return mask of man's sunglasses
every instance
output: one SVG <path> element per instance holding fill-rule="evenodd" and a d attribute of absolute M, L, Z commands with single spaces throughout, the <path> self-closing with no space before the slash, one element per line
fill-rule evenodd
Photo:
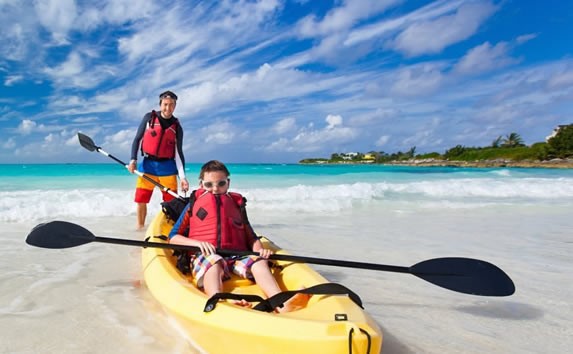
<path fill-rule="evenodd" d="M 164 99 L 165 98 L 170 98 L 176 101 L 177 101 L 178 97 L 174 93 L 170 91 L 167 91 L 159 95 L 160 100 Z"/>
<path fill-rule="evenodd" d="M 207 182 L 203 181 L 201 182 L 204 187 L 207 188 L 214 188 L 212 187 L 216 184 L 219 187 L 223 187 L 227 185 L 228 181 L 229 180 L 221 180 L 217 182 Z"/>

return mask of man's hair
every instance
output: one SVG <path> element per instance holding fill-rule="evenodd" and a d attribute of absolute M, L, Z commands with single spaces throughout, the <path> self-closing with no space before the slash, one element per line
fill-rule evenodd
<path fill-rule="evenodd" d="M 170 98 L 174 100 L 175 101 L 177 101 L 178 98 L 176 94 L 171 91 L 168 90 L 160 94 L 159 97 L 160 98 L 159 102 L 160 106 L 162 101 L 164 98 Z"/>
<path fill-rule="evenodd" d="M 220 171 L 223 172 L 228 178 L 230 175 L 230 173 L 226 166 L 221 162 L 217 160 L 211 160 L 204 164 L 201 168 L 199 179 L 203 180 L 205 173 L 212 172 Z"/>

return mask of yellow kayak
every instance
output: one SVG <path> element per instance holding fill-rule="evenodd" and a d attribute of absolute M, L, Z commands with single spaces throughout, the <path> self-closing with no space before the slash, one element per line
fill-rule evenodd
<path fill-rule="evenodd" d="M 262 353 L 297 353 L 380 353 L 382 343 L 382 333 L 376 322 L 356 303 L 347 295 L 313 295 L 307 305 L 302 309 L 286 313 L 266 312 L 238 306 L 228 302 L 218 302 L 213 310 L 205 313 L 208 297 L 200 290 L 196 288 L 188 275 L 184 275 L 175 267 L 176 259 L 173 255 L 173 250 L 149 247 L 142 250 L 142 262 L 145 282 L 151 293 L 177 321 L 195 345 L 205 352 L 214 354 L 235 352 Z M 279 267 L 273 267 L 273 274 L 283 290 L 309 289 L 318 284 L 329 282 L 306 264 L 281 261 L 274 261 Z M 148 228 L 146 235 L 150 241 L 167 243 L 164 237 L 156 237 L 168 235 L 172 225 L 160 211 Z M 224 292 L 263 296 L 257 285 L 250 281 L 233 276 L 230 280 L 224 282 Z M 268 247 L 274 248 L 277 254 L 288 254 L 266 239 L 262 239 Z"/>

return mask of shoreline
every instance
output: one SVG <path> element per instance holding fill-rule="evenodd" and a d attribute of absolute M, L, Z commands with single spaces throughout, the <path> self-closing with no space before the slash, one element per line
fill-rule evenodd
<path fill-rule="evenodd" d="M 373 165 L 396 166 L 431 167 L 457 167 L 480 168 L 548 168 L 573 169 L 573 159 L 556 159 L 544 161 L 522 161 L 500 160 L 464 161 L 448 160 L 426 159 L 419 160 L 413 159 L 414 160 L 392 161 L 383 163 L 348 161 L 334 162 L 322 161 L 324 162 L 300 163 L 301 164 L 325 165 L 346 164 L 364 164 Z"/>

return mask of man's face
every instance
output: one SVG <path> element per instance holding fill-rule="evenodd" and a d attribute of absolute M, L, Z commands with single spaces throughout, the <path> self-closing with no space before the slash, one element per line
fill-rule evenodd
<path fill-rule="evenodd" d="M 161 112 L 163 118 L 167 118 L 167 119 L 171 118 L 175 109 L 176 105 L 176 101 L 170 97 L 166 97 L 161 100 L 160 108 Z"/>

